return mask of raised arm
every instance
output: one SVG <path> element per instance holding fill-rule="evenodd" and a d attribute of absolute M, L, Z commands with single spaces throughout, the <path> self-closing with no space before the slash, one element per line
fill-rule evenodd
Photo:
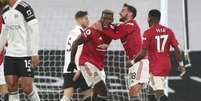
<path fill-rule="evenodd" d="M 131 25 L 127 25 L 126 24 L 122 25 L 119 25 L 122 27 L 119 27 L 118 31 L 107 30 L 103 30 L 101 31 L 102 33 L 103 34 L 115 40 L 119 39 L 126 36 L 130 33 L 132 33 L 133 29 Z"/>

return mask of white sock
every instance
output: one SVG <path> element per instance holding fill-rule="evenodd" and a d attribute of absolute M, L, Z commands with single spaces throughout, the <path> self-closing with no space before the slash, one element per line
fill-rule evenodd
<path fill-rule="evenodd" d="M 40 101 L 40 98 L 38 94 L 35 90 L 31 90 L 33 91 L 28 95 L 28 98 L 32 101 Z"/>
<path fill-rule="evenodd" d="M 18 91 L 14 91 L 16 92 L 9 92 L 9 101 L 20 101 L 20 97 L 19 96 Z"/>
<path fill-rule="evenodd" d="M 71 101 L 71 97 L 63 96 L 61 100 L 59 101 Z"/>

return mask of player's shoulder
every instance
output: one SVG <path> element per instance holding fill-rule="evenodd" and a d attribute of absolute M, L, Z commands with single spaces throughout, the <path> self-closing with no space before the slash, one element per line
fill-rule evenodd
<path fill-rule="evenodd" d="M 144 31 L 144 35 L 148 36 L 149 35 L 151 34 L 152 30 L 153 29 L 149 28 L 148 29 Z"/>
<path fill-rule="evenodd" d="M 2 13 L 2 15 L 6 13 L 8 10 L 9 12 L 9 8 L 10 9 L 8 5 L 7 5 L 3 8 Z"/>
<path fill-rule="evenodd" d="M 20 1 L 17 5 L 15 9 L 22 13 L 24 16 L 24 13 L 26 13 L 31 10 L 32 12 L 32 8 L 31 5 L 24 1 Z"/>
<path fill-rule="evenodd" d="M 70 33 L 77 34 L 81 34 L 82 32 L 82 28 L 79 26 L 75 26 L 70 32 Z"/>

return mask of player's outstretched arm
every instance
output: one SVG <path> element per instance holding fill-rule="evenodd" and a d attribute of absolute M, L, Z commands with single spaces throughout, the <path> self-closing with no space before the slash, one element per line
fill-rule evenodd
<path fill-rule="evenodd" d="M 102 30 L 102 34 L 103 34 L 115 40 L 119 39 L 126 36 L 134 30 L 131 29 L 133 29 L 131 25 L 125 25 L 121 27 L 117 30 L 119 31 L 104 30 Z"/>
<path fill-rule="evenodd" d="M 93 25 L 93 27 L 101 32 L 101 34 L 103 34 L 111 38 L 112 39 L 116 40 L 121 38 L 127 35 L 133 31 L 133 29 L 131 25 L 126 25 L 126 24 L 121 26 L 120 28 L 119 26 L 118 32 L 116 28 L 115 27 L 113 32 L 113 30 L 103 30 L 102 25 L 100 21 L 99 21 L 97 22 Z"/>
<path fill-rule="evenodd" d="M 75 68 L 76 69 L 77 69 L 76 66 L 75 62 L 75 58 L 77 51 L 78 46 L 82 44 L 83 44 L 83 40 L 80 35 L 73 43 L 71 47 L 71 60 L 68 66 L 68 71 L 69 71 L 73 72 Z"/>

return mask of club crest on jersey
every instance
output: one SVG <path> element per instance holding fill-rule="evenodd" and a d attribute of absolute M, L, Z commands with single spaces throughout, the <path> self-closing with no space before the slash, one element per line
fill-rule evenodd
<path fill-rule="evenodd" d="M 103 40 L 102 37 L 99 37 L 99 40 Z"/>
<path fill-rule="evenodd" d="M 18 18 L 19 16 L 20 15 L 16 14 L 15 13 L 14 18 Z"/>

